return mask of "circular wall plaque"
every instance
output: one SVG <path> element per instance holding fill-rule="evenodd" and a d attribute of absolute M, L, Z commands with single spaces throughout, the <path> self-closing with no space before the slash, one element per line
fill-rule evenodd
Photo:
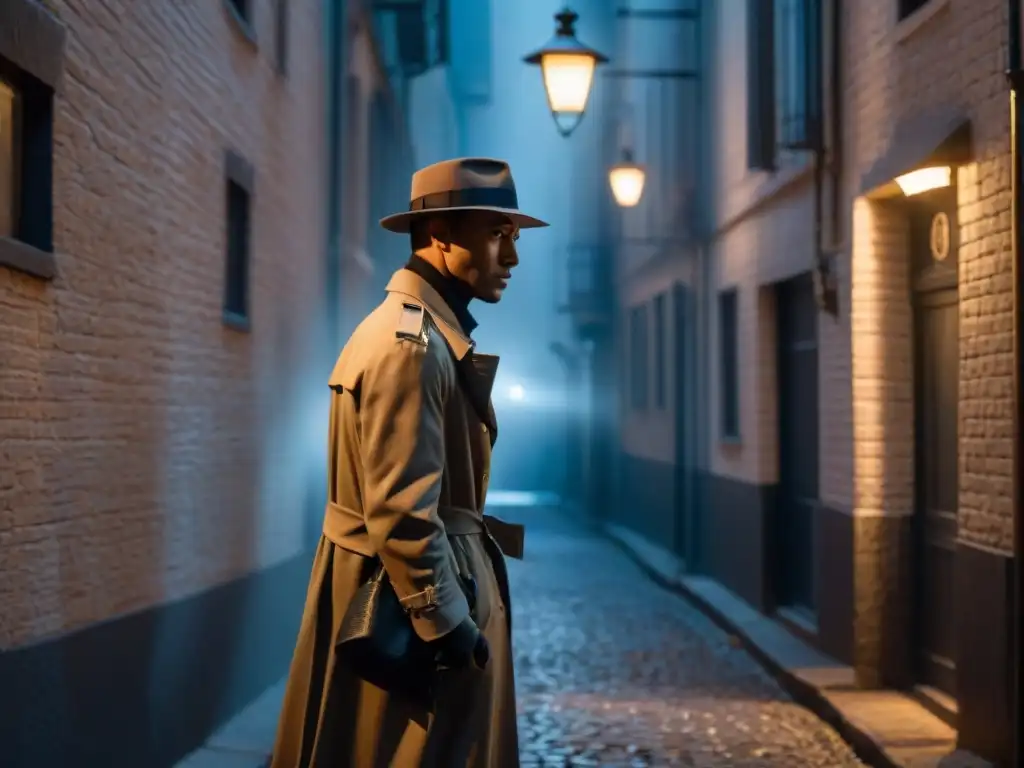
<path fill-rule="evenodd" d="M 932 219 L 930 231 L 930 248 L 933 259 L 940 262 L 947 258 L 950 248 L 950 223 L 948 215 L 943 212 L 938 212 Z"/>

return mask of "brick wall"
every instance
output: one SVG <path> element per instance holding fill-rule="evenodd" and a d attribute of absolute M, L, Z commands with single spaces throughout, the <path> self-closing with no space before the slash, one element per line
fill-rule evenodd
<path fill-rule="evenodd" d="M 832 486 L 835 493 L 842 487 L 858 515 L 911 514 L 913 507 L 914 479 L 914 435 L 913 328 L 909 283 L 909 236 L 905 214 L 893 205 L 860 198 L 854 208 L 851 261 L 851 291 L 848 306 L 851 340 L 853 448 L 853 471 L 848 482 Z"/>
<path fill-rule="evenodd" d="M 321 292 L 323 148 L 321 4 L 313 0 L 291 0 L 288 76 L 275 73 L 273 2 L 254 0 L 257 46 L 244 38 L 221 2 L 186 3 L 128 0 L 89 4 L 52 0 L 46 4 L 69 29 L 64 81 L 55 108 L 55 239 L 60 274 L 48 283 L 0 267 L 0 605 L 0 648 L 10 647 L 192 593 L 288 557 L 301 549 L 303 502 L 311 473 L 321 470 L 323 437 L 317 425 L 326 371 L 314 331 Z M 252 332 L 244 334 L 221 325 L 225 235 L 224 153 L 231 147 L 256 166 L 251 281 Z"/>
<path fill-rule="evenodd" d="M 960 530 L 963 538 L 1002 550 L 1011 549 L 1012 352 L 1008 95 L 1003 73 L 1006 59 L 1006 4 L 1000 0 L 933 0 L 904 23 L 897 23 L 895 2 L 844 3 L 844 70 L 846 74 L 844 142 L 847 225 L 857 238 L 859 209 L 854 203 L 861 176 L 886 149 L 896 123 L 943 107 L 963 107 L 971 118 L 975 162 L 959 171 L 960 262 Z M 873 442 L 878 450 L 882 445 L 866 416 L 856 424 L 857 492 L 849 493 L 857 506 L 872 506 L 880 492 L 866 467 Z M 878 367 L 865 361 L 883 348 L 866 340 L 854 351 L 854 394 L 872 386 L 859 372 Z M 854 244 L 852 322 L 855 338 L 859 323 L 871 322 L 858 315 L 868 298 L 858 287 L 858 255 Z M 840 477 L 847 461 L 837 454 L 827 472 Z M 881 282 L 870 301 L 885 301 Z M 849 405 L 836 401 L 834 408 L 849 412 Z M 855 399 L 856 408 L 870 408 Z"/>

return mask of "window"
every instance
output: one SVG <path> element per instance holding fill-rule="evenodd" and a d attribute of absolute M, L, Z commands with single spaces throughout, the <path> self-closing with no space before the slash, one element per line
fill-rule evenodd
<path fill-rule="evenodd" d="M 0 264 L 45 279 L 54 278 L 56 271 L 53 243 L 53 93 L 63 73 L 65 30 L 49 12 L 32 0 L 7 0 L 4 4 L 4 26 L 17 31 L 15 35 L 0 35 Z"/>
<path fill-rule="evenodd" d="M 276 61 L 276 68 L 279 75 L 287 75 L 289 30 L 289 0 L 277 0 L 276 9 L 277 16 L 276 21 L 275 53 Z"/>
<path fill-rule="evenodd" d="M 722 436 L 726 438 L 738 438 L 740 433 L 739 426 L 739 383 L 738 360 L 738 294 L 736 289 L 731 289 L 721 293 L 719 297 L 719 346 L 720 370 L 719 395 L 720 399 Z"/>
<path fill-rule="evenodd" d="M 776 166 L 777 148 L 815 149 L 821 144 L 822 82 L 822 0 L 748 0 L 747 58 L 748 62 L 748 168 L 772 171 Z"/>
<path fill-rule="evenodd" d="M 399 5 L 396 15 L 397 50 L 403 71 L 407 77 L 415 76 L 434 66 L 448 63 L 450 59 L 448 0 L 421 0 L 421 2 Z"/>
<path fill-rule="evenodd" d="M 247 23 L 251 23 L 251 4 L 252 0 L 226 0 L 240 19 Z"/>
<path fill-rule="evenodd" d="M 222 0 L 224 6 L 235 23 L 235 26 L 248 42 L 255 45 L 256 41 L 255 27 L 253 15 L 253 4 L 254 0 Z"/>
<path fill-rule="evenodd" d="M 655 352 L 654 356 L 655 372 L 655 407 L 663 410 L 666 406 L 667 371 L 666 362 L 667 357 L 666 340 L 666 299 L 665 294 L 660 294 L 654 300 L 654 346 Z"/>
<path fill-rule="evenodd" d="M 225 324 L 241 330 L 249 330 L 249 303 L 251 232 L 251 202 L 254 173 L 251 165 L 236 153 L 228 152 L 226 164 L 226 233 L 225 280 L 223 314 Z"/>
<path fill-rule="evenodd" d="M 747 68 L 748 168 L 758 170 L 772 170 L 775 166 L 775 116 L 774 37 L 773 32 L 774 0 L 747 0 Z"/>
<path fill-rule="evenodd" d="M 18 128 L 16 122 L 15 92 L 9 84 L 0 79 L 0 236 L 11 237 L 15 235 L 15 224 L 17 220 L 18 184 L 16 173 L 16 159 L 21 155 L 17 142 Z"/>
<path fill-rule="evenodd" d="M 927 4 L 928 0 L 897 0 L 898 4 L 898 21 L 906 18 Z"/>
<path fill-rule="evenodd" d="M 820 142 L 820 129 L 822 77 L 822 43 L 824 30 L 822 25 L 821 0 L 775 0 L 775 20 L 776 135 L 780 146 L 791 149 L 816 149 Z"/>
<path fill-rule="evenodd" d="M 630 317 L 630 392 L 632 409 L 640 411 L 646 410 L 648 405 L 648 321 L 646 305 L 632 309 Z"/>

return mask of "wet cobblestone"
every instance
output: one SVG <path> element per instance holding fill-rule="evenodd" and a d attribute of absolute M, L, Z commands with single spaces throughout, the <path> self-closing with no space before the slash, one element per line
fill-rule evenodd
<path fill-rule="evenodd" d="M 523 766 L 690 767 L 841 768 L 863 765 L 832 729 L 796 703 L 731 638 L 680 597 L 659 588 L 610 542 L 572 526 L 554 513 L 510 514 L 528 525 L 526 561 L 510 563 Z"/>

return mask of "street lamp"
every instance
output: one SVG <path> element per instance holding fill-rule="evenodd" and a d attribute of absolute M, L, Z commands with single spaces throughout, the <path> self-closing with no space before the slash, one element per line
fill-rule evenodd
<path fill-rule="evenodd" d="M 558 24 L 554 37 L 542 48 L 523 58 L 524 62 L 540 66 L 548 103 L 558 131 L 564 137 L 569 136 L 582 119 L 592 86 L 596 66 L 607 62 L 608 58 L 594 49 L 583 44 L 576 38 L 574 25 L 579 16 L 566 6 L 554 17 Z"/>
<path fill-rule="evenodd" d="M 639 203 L 643 192 L 646 174 L 643 166 L 635 163 L 632 150 L 623 148 L 621 162 L 611 167 L 608 175 L 609 181 L 615 201 L 621 207 L 634 207 Z"/>

